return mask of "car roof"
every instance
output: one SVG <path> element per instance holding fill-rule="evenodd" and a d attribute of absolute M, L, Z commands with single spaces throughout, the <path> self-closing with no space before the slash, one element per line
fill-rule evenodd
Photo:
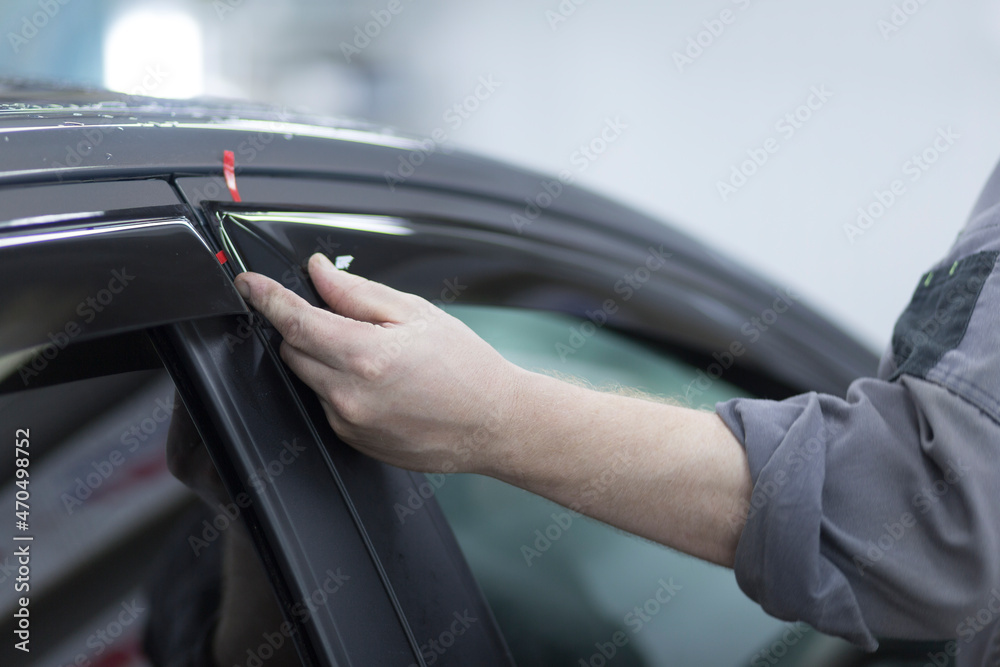
<path fill-rule="evenodd" d="M 343 180 L 470 197 L 507 205 L 514 216 L 560 178 L 455 149 L 430 139 L 355 120 L 332 118 L 266 105 L 211 99 L 167 100 L 18 80 L 0 80 L 0 187 L 75 182 L 219 175 L 224 151 L 233 149 L 241 176 L 278 176 Z M 652 217 L 563 180 L 557 196 L 548 200 L 545 215 L 572 222 L 561 233 L 573 226 L 643 248 L 654 239 L 672 252 L 671 280 L 699 295 L 701 304 L 727 331 L 734 332 L 749 318 L 766 310 L 778 291 L 776 286 L 693 238 Z M 857 377 L 874 373 L 878 359 L 872 351 L 817 312 L 801 304 L 786 321 L 783 342 L 757 363 L 760 349 L 746 358 L 765 367 L 791 391 L 810 389 L 841 392 Z M 540 224 L 515 230 L 514 225 L 493 223 L 492 231 L 527 238 L 554 233 Z M 781 362 L 781 346 L 807 351 L 798 357 L 818 360 L 812 369 Z M 419 160 L 419 169 L 400 171 L 401 163 Z M 602 253 L 599 240 L 590 251 Z"/>

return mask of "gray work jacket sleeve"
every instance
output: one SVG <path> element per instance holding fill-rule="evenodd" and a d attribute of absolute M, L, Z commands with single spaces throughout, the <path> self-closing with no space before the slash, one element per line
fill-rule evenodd
<path fill-rule="evenodd" d="M 754 484 L 747 520 L 738 545 L 734 565 L 739 586 L 768 612 L 782 619 L 806 621 L 821 631 L 846 638 L 872 651 L 880 638 L 952 639 L 961 664 L 1000 664 L 1000 368 L 1000 192 L 1000 179 L 995 172 L 971 219 L 946 257 L 920 278 L 910 303 L 898 321 L 876 377 L 855 380 L 844 397 L 810 393 L 783 400 L 735 399 L 716 405 L 717 412 L 745 447 Z"/>

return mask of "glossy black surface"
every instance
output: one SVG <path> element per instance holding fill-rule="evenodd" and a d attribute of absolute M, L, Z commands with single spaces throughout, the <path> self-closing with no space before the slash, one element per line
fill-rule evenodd
<path fill-rule="evenodd" d="M 70 344 L 178 320 L 242 312 L 247 309 L 211 251 L 189 223 L 181 218 L 150 218 L 116 223 L 92 219 L 69 223 L 13 226 L 0 230 L 0 283 L 7 287 L 0 291 L 0 355 L 35 346 L 47 344 L 49 357 Z"/>
<path fill-rule="evenodd" d="M 9 232 L 15 227 L 43 227 L 63 221 L 92 219 L 98 221 L 111 217 L 126 219 L 147 218 L 154 209 L 164 215 L 182 216 L 186 212 L 179 204 L 176 194 L 168 182 L 161 179 L 14 186 L 0 187 L 0 231 Z"/>

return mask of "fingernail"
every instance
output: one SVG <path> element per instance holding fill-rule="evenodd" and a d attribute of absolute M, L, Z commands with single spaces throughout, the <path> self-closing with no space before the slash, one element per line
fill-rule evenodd
<path fill-rule="evenodd" d="M 249 286 L 246 282 L 241 276 L 237 276 L 234 282 L 236 288 L 239 293 L 245 300 L 249 301 L 251 294 Z"/>

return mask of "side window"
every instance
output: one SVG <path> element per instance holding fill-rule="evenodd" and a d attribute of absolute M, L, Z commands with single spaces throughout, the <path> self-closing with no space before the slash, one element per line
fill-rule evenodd
<path fill-rule="evenodd" d="M 76 364 L 76 347 L 43 347 L 33 356 L 8 357 L 0 404 L 0 432 L 3 436 L 0 460 L 0 505 L 6 508 L 0 542 L 0 604 L 3 635 L 17 638 L 0 644 L 0 663 L 26 665 L 148 665 L 141 648 L 143 632 L 152 617 L 148 588 L 151 576 L 176 536 L 172 533 L 178 520 L 196 506 L 195 497 L 168 471 L 165 449 L 170 423 L 183 406 L 175 400 L 174 385 L 163 368 L 149 368 L 156 359 L 141 334 L 118 337 L 114 341 L 119 353 L 134 360 L 108 375 L 92 375 L 88 364 Z"/>
<path fill-rule="evenodd" d="M 131 181 L 4 188 L 0 219 L 0 313 L 0 504 L 6 509 L 0 524 L 0 630 L 8 639 L 0 644 L 0 665 L 136 666 L 149 664 L 142 651 L 146 628 L 159 626 L 156 610 L 170 608 L 178 619 L 199 618 L 189 604 L 200 580 L 219 580 L 222 531 L 201 533 L 200 520 L 214 521 L 214 513 L 170 473 L 167 456 L 168 434 L 185 410 L 175 396 L 175 388 L 147 332 L 166 323 L 220 318 L 247 312 L 211 248 L 185 214 L 168 182 Z M 189 536 L 206 537 L 211 545 L 195 554 Z M 218 606 L 217 596 L 203 609 L 201 633 L 208 615 Z M 198 470 L 215 472 L 206 454 Z"/>
<path fill-rule="evenodd" d="M 426 298 L 457 316 L 511 360 L 527 368 L 569 377 L 603 388 L 651 394 L 695 408 L 711 409 L 715 403 L 744 393 L 718 375 L 733 362 L 707 356 L 746 332 L 732 327 L 747 306 L 733 296 L 739 275 L 719 275 L 717 266 L 694 252 L 688 261 L 669 261 L 631 238 L 603 235 L 598 249 L 575 239 L 597 233 L 588 225 L 553 217 L 532 228 L 539 234 L 506 234 L 510 210 L 502 204 L 400 191 L 388 208 L 379 193 L 362 185 L 297 182 L 293 201 L 284 180 L 244 178 L 261 200 L 287 203 L 269 207 L 205 204 L 232 256 L 253 270 L 264 272 L 318 305 L 302 267 L 312 252 L 324 252 L 349 271 Z M 770 617 L 738 589 L 733 573 L 626 534 L 486 477 L 430 475 L 400 501 L 381 495 L 394 509 L 387 533 L 414 532 L 439 501 L 519 665 L 606 664 L 616 655 L 619 664 L 746 664 L 786 631 L 804 637 L 801 625 L 792 628 Z M 797 341 L 792 334 L 756 348 L 725 376 L 766 396 L 787 394 L 790 379 L 836 377 L 841 359 L 827 365 L 813 347 L 800 349 L 791 363 L 775 364 L 775 351 Z M 595 493 L 615 479 L 614 468 L 592 481 Z M 673 347 L 675 354 L 641 341 L 641 335 Z M 612 293 L 618 306 L 600 316 Z M 551 311 L 573 312 L 594 320 L 558 315 Z M 822 640 L 813 633 L 797 647 Z M 726 627 L 726 642 L 718 641 L 718 627 Z M 795 665 L 791 650 L 784 643 L 780 648 Z M 616 329 L 605 325 L 610 311 Z"/>
<path fill-rule="evenodd" d="M 17 640 L 0 643 L 0 663 L 44 667 L 148 667 L 154 664 L 184 664 L 212 650 L 217 618 L 226 618 L 224 663 L 260 648 L 257 640 L 267 631 L 274 640 L 264 648 L 277 665 L 298 664 L 290 631 L 243 521 L 250 502 L 229 496 L 196 428 L 144 330 L 57 348 L 53 345 L 0 358 L 6 369 L 0 381 L 0 429 L 6 446 L 0 449 L 0 505 L 10 508 L 0 529 L 0 631 Z M 112 349 L 125 360 L 104 375 L 98 349 Z M 272 482 L 282 471 L 260 470 L 260 485 Z"/>
<path fill-rule="evenodd" d="M 473 475 L 455 475 L 428 479 L 491 605 L 519 665 L 573 664 L 622 664 L 744 664 L 769 639 L 783 630 L 784 624 L 768 616 L 738 589 L 733 573 L 622 532 L 496 480 Z M 609 389 L 636 390 L 697 407 L 744 394 L 723 380 L 709 380 L 704 372 L 649 346 L 591 322 L 549 312 L 462 305 L 446 308 L 513 362 L 530 370 L 553 373 Z M 614 467 L 590 482 L 597 493 L 615 481 Z M 726 641 L 718 641 L 719 627 L 725 627 Z"/>

